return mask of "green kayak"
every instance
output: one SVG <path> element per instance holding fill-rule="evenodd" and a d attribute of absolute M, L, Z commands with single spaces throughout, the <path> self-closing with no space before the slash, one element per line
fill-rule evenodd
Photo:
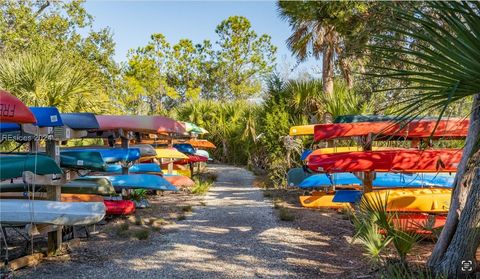
<path fill-rule="evenodd" d="M 62 186 L 61 192 L 69 194 L 85 194 L 108 195 L 112 195 L 116 194 L 114 189 L 111 183 L 108 179 L 104 178 L 80 178 L 69 182 Z M 32 190 L 32 185 L 29 185 L 21 183 L 0 183 L 0 192 L 24 192 Z M 47 187 L 40 185 L 35 185 L 35 191 L 41 192 L 45 191 Z"/>
<path fill-rule="evenodd" d="M 85 169 L 97 171 L 106 171 L 106 164 L 100 152 L 96 151 L 82 151 L 82 152 L 66 150 L 61 152 L 60 159 L 61 159 L 60 163 L 62 167 L 72 169 Z"/>
<path fill-rule="evenodd" d="M 45 155 L 39 154 L 25 154 L 14 154 L 16 155 L 8 154 L 4 154 L 0 155 L 0 180 L 4 180 L 19 177 L 21 177 L 24 171 L 29 171 L 39 175 L 56 174 L 62 174 L 62 170 L 60 168 L 53 159 Z"/>

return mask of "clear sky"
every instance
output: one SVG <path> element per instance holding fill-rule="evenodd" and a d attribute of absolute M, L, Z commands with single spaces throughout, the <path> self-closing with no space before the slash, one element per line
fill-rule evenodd
<path fill-rule="evenodd" d="M 109 26 L 113 32 L 116 45 L 115 61 L 120 62 L 126 60 L 127 50 L 145 45 L 148 41 L 152 33 L 163 33 L 172 45 L 182 38 L 189 38 L 195 43 L 199 43 L 208 38 L 213 44 L 216 39 L 215 28 L 221 21 L 232 15 L 239 15 L 247 17 L 251 22 L 253 29 L 259 34 L 266 33 L 272 37 L 272 43 L 278 47 L 277 63 L 279 64 L 279 71 L 284 72 L 285 68 L 294 67 L 296 63 L 296 59 L 292 57 L 285 43 L 291 31 L 289 25 L 278 16 L 276 2 L 272 1 L 210 1 L 206 2 L 194 1 L 95 1 L 87 1 L 84 6 L 90 14 L 94 16 L 94 25 L 95 29 Z M 307 71 L 313 74 L 314 68 L 321 63 L 312 59 L 295 68 L 295 73 Z"/>

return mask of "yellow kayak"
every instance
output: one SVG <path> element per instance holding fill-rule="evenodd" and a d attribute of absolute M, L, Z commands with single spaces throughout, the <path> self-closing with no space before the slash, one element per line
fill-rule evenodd
<path fill-rule="evenodd" d="M 388 211 L 416 212 L 433 213 L 445 213 L 449 210 L 451 195 L 451 189 L 437 188 L 406 188 L 402 189 L 391 189 L 377 190 L 364 194 L 364 198 L 375 199 L 378 197 L 384 202 L 388 195 L 387 207 Z"/>
<path fill-rule="evenodd" d="M 333 200 L 334 194 L 326 193 L 322 192 L 324 193 L 315 193 L 314 195 L 310 196 L 300 196 L 299 198 L 301 203 L 303 207 L 312 208 L 325 208 L 334 209 L 351 208 L 350 204 L 348 203 L 341 203 L 333 202 Z"/>
<path fill-rule="evenodd" d="M 293 126 L 290 128 L 289 135 L 292 136 L 301 136 L 314 135 L 314 126 L 316 125 L 303 125 L 301 126 Z"/>

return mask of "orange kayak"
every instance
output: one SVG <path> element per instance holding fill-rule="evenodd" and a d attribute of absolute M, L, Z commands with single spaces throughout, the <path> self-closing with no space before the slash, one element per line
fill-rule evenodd
<path fill-rule="evenodd" d="M 173 185 L 176 186 L 192 187 L 196 184 L 195 183 L 193 180 L 186 176 L 180 175 L 165 175 L 162 177 Z"/>
<path fill-rule="evenodd" d="M 325 208 L 334 209 L 351 208 L 351 207 L 349 203 L 345 203 L 333 202 L 333 200 L 334 194 L 330 193 L 320 192 L 316 192 L 311 196 L 300 196 L 299 199 L 303 207 L 312 208 Z"/>

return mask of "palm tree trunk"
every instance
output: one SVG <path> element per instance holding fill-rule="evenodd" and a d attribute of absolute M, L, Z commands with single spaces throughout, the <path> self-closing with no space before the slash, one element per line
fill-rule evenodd
<path fill-rule="evenodd" d="M 322 74 L 323 89 L 324 93 L 331 95 L 333 94 L 334 76 L 334 51 L 333 44 L 330 42 L 327 44 L 323 53 L 323 58 L 322 56 L 323 61 Z"/>
<path fill-rule="evenodd" d="M 455 278 L 460 273 L 460 264 L 462 260 L 472 260 L 480 241 L 478 229 L 478 222 L 480 219 L 480 172 L 478 168 L 480 164 L 480 155 L 478 150 L 480 142 L 480 94 L 476 94 L 474 98 L 468 133 L 461 161 L 459 165 L 455 180 L 451 203 L 446 223 L 435 246 L 431 256 L 428 262 L 429 267 L 436 273 L 445 273 L 451 278 Z"/>

